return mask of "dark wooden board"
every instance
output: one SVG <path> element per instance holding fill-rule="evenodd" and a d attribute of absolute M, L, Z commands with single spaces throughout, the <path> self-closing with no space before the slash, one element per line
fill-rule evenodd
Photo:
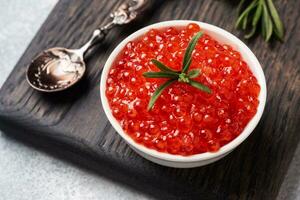
<path fill-rule="evenodd" d="M 300 0 L 275 0 L 286 27 L 286 34 L 284 43 L 274 41 L 270 44 L 264 43 L 260 37 L 246 42 L 260 60 L 266 76 L 268 89 L 268 97 L 265 111 L 261 121 L 251 136 L 239 147 L 227 157 L 213 164 L 204 167 L 192 169 L 176 169 L 159 166 L 148 161 L 135 154 L 115 132 L 108 122 L 101 107 L 99 95 L 99 84 L 101 69 L 110 53 L 119 42 L 129 34 L 142 27 L 155 22 L 174 19 L 191 19 L 207 22 L 221 27 L 233 33 L 242 38 L 242 33 L 234 29 L 236 1 L 196 0 L 156 0 L 156 8 L 145 14 L 143 18 L 125 27 L 120 27 L 112 31 L 104 43 L 89 59 L 87 65 L 87 75 L 83 81 L 69 91 L 57 94 L 42 94 L 31 89 L 25 79 L 26 66 L 39 51 L 53 46 L 78 47 L 87 39 L 92 31 L 107 20 L 109 12 L 122 2 L 115 0 L 61 0 L 52 12 L 12 72 L 0 91 L 0 126 L 6 133 L 15 135 L 25 141 L 29 141 L 47 152 L 52 152 L 61 158 L 70 160 L 93 169 L 101 174 L 161 199 L 275 199 L 294 152 L 300 138 L 300 116 L 299 112 L 300 102 L 300 55 L 299 51 L 300 41 L 300 21 Z"/>

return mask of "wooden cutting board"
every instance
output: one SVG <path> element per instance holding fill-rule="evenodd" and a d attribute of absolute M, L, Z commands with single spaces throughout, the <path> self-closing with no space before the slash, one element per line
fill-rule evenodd
<path fill-rule="evenodd" d="M 239 147 L 227 157 L 213 164 L 204 167 L 191 169 L 176 169 L 159 166 L 142 158 L 132 151 L 116 133 L 108 122 L 101 106 L 99 95 L 99 85 L 101 70 L 108 56 L 120 41 L 133 32 L 149 24 L 161 21 L 175 19 L 191 19 L 207 22 L 221 27 L 242 38 L 242 33 L 234 28 L 236 1 L 194 0 L 157 0 L 153 9 L 147 13 L 139 20 L 127 26 L 114 29 L 95 53 L 87 61 L 87 75 L 81 83 L 68 91 L 55 94 L 42 94 L 31 89 L 25 79 L 26 66 L 37 53 L 44 49 L 56 46 L 61 46 L 73 48 L 79 47 L 89 36 L 94 29 L 107 21 L 110 11 L 118 6 L 122 2 L 115 0 L 61 0 L 49 16 L 12 72 L 0 92 L 0 106 L 1 128 L 8 134 L 18 138 L 54 155 L 89 168 L 102 175 L 108 177 L 160 199 L 275 199 L 294 152 L 300 138 L 300 97 L 300 54 L 299 50 L 300 42 L 299 0 L 279 0 L 275 2 L 286 26 L 286 34 L 284 43 L 273 41 L 268 45 L 259 37 L 246 42 L 256 55 L 261 63 L 266 76 L 268 88 L 268 98 L 264 114 L 260 123 L 251 136 Z"/>

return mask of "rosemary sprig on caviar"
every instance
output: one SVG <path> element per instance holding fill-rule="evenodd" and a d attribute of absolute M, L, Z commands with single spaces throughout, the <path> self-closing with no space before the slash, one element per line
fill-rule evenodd
<path fill-rule="evenodd" d="M 277 11 L 272 0 L 241 0 L 239 4 L 239 15 L 238 19 L 236 23 L 236 27 L 245 30 L 249 30 L 245 37 L 247 39 L 252 37 L 256 32 L 259 28 L 259 22 L 260 24 L 260 30 L 263 37 L 265 41 L 269 41 L 272 35 L 276 34 L 275 35 L 278 39 L 282 41 L 284 36 L 284 29 L 283 24 Z"/>
<path fill-rule="evenodd" d="M 143 76 L 147 78 L 170 78 L 166 82 L 159 86 L 154 93 L 151 98 L 148 105 L 148 110 L 151 110 L 154 105 L 156 101 L 165 89 L 173 83 L 177 81 L 180 82 L 186 83 L 194 87 L 207 93 L 211 93 L 211 92 L 210 88 L 192 79 L 198 77 L 200 73 L 200 69 L 194 69 L 189 71 L 189 68 L 191 64 L 192 60 L 192 54 L 198 41 L 203 34 L 200 30 L 192 39 L 191 39 L 185 52 L 181 71 L 176 71 L 165 65 L 159 61 L 154 59 L 151 60 L 154 65 L 161 71 L 157 72 L 147 72 L 143 73 Z"/>

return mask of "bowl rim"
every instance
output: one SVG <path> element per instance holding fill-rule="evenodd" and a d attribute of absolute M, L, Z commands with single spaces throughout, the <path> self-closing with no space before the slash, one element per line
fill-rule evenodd
<path fill-rule="evenodd" d="M 157 23 L 147 26 L 138 30 L 127 37 L 116 47 L 110 55 L 103 68 L 100 83 L 100 95 L 103 108 L 106 115 L 109 121 L 113 127 L 118 133 L 127 143 L 143 153 L 158 159 L 177 162 L 198 162 L 202 160 L 206 160 L 218 157 L 230 152 L 244 141 L 252 132 L 257 125 L 263 113 L 266 101 L 267 93 L 266 80 L 261 66 L 258 60 L 254 54 L 242 41 L 232 34 L 225 30 L 216 26 L 203 22 L 191 20 L 171 20 Z M 177 155 L 160 152 L 156 150 L 148 148 L 134 141 L 122 128 L 118 121 L 113 116 L 105 93 L 106 89 L 106 81 L 109 70 L 116 58 L 127 43 L 141 36 L 151 29 L 154 28 L 161 28 L 173 26 L 185 26 L 190 23 L 195 23 L 199 25 L 204 32 L 209 31 L 220 35 L 236 45 L 246 53 L 250 60 L 252 67 L 247 63 L 250 69 L 256 78 L 261 88 L 259 96 L 259 103 L 256 114 L 254 116 L 248 123 L 240 135 L 230 142 L 222 147 L 216 152 L 208 152 L 186 156 Z"/>

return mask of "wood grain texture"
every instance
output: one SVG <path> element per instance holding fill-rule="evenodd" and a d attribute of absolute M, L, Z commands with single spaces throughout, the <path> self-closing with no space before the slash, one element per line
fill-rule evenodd
<path fill-rule="evenodd" d="M 300 39 L 299 0 L 279 0 L 275 1 L 286 27 L 286 35 L 284 44 L 274 41 L 270 44 L 264 43 L 260 37 L 246 42 L 258 58 L 261 63 L 267 79 L 268 95 L 265 111 L 261 121 L 253 133 L 246 141 L 227 157 L 213 164 L 204 167 L 192 169 L 175 169 L 159 166 L 148 161 L 135 154 L 115 132 L 106 118 L 101 106 L 99 94 L 99 85 L 101 70 L 110 53 L 119 42 L 131 33 L 146 25 L 161 21 L 175 19 L 192 19 L 210 23 L 221 27 L 242 38 L 242 33 L 234 29 L 236 4 L 232 1 L 200 0 L 156 0 L 156 8 L 145 14 L 143 18 L 125 27 L 120 27 L 113 30 L 93 56 L 89 57 L 87 64 L 87 75 L 81 83 L 68 91 L 57 94 L 42 94 L 31 89 L 25 79 L 26 66 L 39 51 L 55 46 L 63 46 L 73 48 L 79 47 L 86 40 L 94 29 L 105 22 L 110 11 L 122 2 L 115 0 L 61 0 L 41 28 L 5 83 L 0 91 L 0 127 L 8 133 L 17 133 L 24 139 L 33 141 L 47 151 L 58 149 L 56 154 L 63 158 L 70 158 L 99 172 L 105 168 L 111 169 L 111 173 L 105 175 L 129 185 L 161 199 L 275 199 L 300 137 L 300 71 Z"/>

